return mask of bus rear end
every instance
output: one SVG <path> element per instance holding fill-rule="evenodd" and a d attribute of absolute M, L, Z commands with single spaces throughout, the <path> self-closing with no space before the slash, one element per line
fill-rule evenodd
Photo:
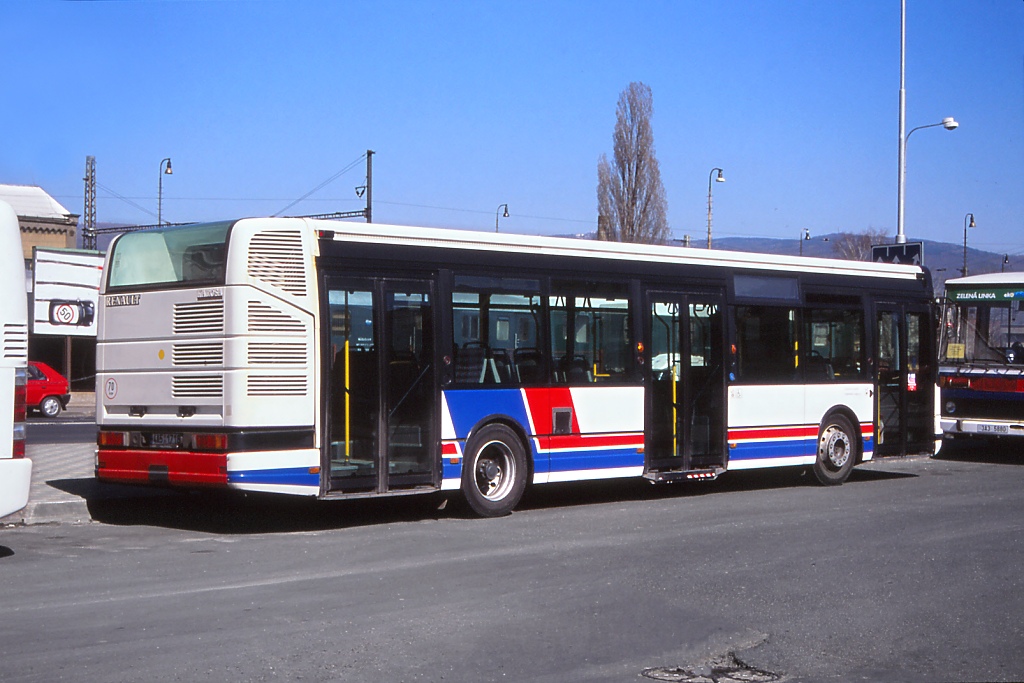
<path fill-rule="evenodd" d="M 20 229 L 16 213 L 9 204 L 0 201 L 0 310 L 0 322 L 2 326 L 2 352 L 0 356 L 0 518 L 25 508 L 28 500 L 33 462 L 25 457 L 26 377 L 28 337 L 27 306 Z"/>
<path fill-rule="evenodd" d="M 997 273 L 949 280 L 946 284 L 946 305 L 944 310 L 940 364 L 941 420 L 944 435 L 948 438 L 987 438 L 1024 437 L 1024 312 L 1022 306 L 1024 283 L 1020 273 Z"/>
<path fill-rule="evenodd" d="M 270 225 L 255 219 L 230 223 L 201 224 L 126 233 L 113 242 L 108 252 L 105 282 L 101 294 L 97 346 L 97 477 L 103 481 L 195 487 L 216 487 L 317 496 L 321 490 L 317 426 L 316 319 L 317 293 L 312 271 L 316 241 L 303 220 L 277 221 Z"/>

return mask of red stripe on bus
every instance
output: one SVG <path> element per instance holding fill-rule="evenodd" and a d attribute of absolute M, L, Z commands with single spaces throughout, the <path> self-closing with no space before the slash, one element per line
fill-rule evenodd
<path fill-rule="evenodd" d="M 764 427 L 733 429 L 728 431 L 728 440 L 749 440 L 782 439 L 814 438 L 818 437 L 818 427 L 813 425 L 799 426 Z M 874 426 L 870 423 L 863 423 L 859 425 L 862 437 L 871 437 L 874 433 Z"/>

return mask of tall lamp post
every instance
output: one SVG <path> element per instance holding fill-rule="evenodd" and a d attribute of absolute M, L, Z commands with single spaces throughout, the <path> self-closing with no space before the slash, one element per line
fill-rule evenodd
<path fill-rule="evenodd" d="M 962 276 L 966 277 L 968 274 L 967 248 L 968 234 L 968 227 L 972 228 L 976 227 L 975 219 L 973 213 L 969 213 L 965 215 L 964 224 L 963 260 Z"/>
<path fill-rule="evenodd" d="M 803 254 L 803 242 L 810 239 L 809 229 L 804 228 L 802 236 L 799 242 L 799 248 L 800 246 L 799 253 L 801 257 Z"/>
<path fill-rule="evenodd" d="M 898 214 L 896 244 L 906 244 L 906 237 L 904 229 L 905 178 L 906 164 L 906 148 L 911 134 L 918 130 L 940 126 L 950 131 L 955 130 L 959 124 L 953 117 L 945 117 L 942 121 L 913 128 L 904 138 L 902 134 L 902 111 L 901 114 L 901 131 L 898 188 Z"/>
<path fill-rule="evenodd" d="M 162 225 L 162 180 L 164 174 L 172 175 L 171 158 L 165 158 L 161 160 L 159 168 L 158 204 L 158 225 Z"/>
<path fill-rule="evenodd" d="M 498 233 L 499 231 L 499 217 L 509 217 L 508 206 L 507 203 L 498 206 L 496 211 L 495 228 L 495 232 Z M 504 214 L 501 213 L 502 209 L 504 209 Z"/>
<path fill-rule="evenodd" d="M 712 169 L 709 175 L 707 211 L 707 248 L 712 249 L 712 182 L 725 182 L 722 169 L 717 167 Z M 714 176 L 717 170 L 717 177 Z"/>

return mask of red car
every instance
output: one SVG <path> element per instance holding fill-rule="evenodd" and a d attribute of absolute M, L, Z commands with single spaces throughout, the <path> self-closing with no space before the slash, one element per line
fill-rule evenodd
<path fill-rule="evenodd" d="M 29 361 L 26 391 L 26 404 L 29 409 L 36 409 L 47 417 L 56 417 L 67 405 L 70 399 L 69 381 L 50 366 L 41 362 Z"/>

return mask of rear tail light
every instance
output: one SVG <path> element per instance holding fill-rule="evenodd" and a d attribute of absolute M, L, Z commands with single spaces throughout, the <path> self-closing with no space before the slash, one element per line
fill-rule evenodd
<path fill-rule="evenodd" d="M 27 374 L 26 368 L 15 368 L 15 388 L 14 397 L 12 458 L 25 458 L 26 431 L 26 417 L 27 411 L 26 396 Z"/>
<path fill-rule="evenodd" d="M 227 434 L 195 434 L 194 439 L 195 449 L 204 451 L 213 450 L 227 450 L 228 446 L 228 438 Z"/>
<path fill-rule="evenodd" d="M 100 431 L 97 435 L 97 444 L 101 447 L 123 447 L 128 445 L 128 433 L 116 431 Z"/>

